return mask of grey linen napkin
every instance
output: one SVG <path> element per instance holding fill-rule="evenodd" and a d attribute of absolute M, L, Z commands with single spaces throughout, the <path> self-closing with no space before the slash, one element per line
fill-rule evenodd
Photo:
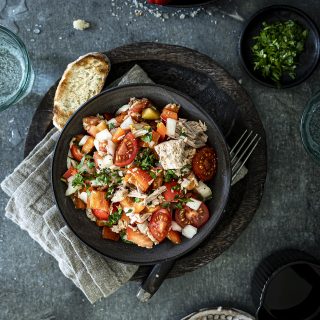
<path fill-rule="evenodd" d="M 128 281 L 137 270 L 139 266 L 124 264 L 110 260 L 106 261 L 102 256 L 91 249 L 81 242 L 66 225 L 55 204 L 50 184 L 50 171 L 54 148 L 60 133 L 56 129 L 52 129 L 46 136 L 23 161 L 1 184 L 2 189 L 6 192 L 10 199 L 6 207 L 5 215 L 23 229 L 27 231 L 32 238 L 39 243 L 42 248 L 56 259 L 63 274 L 74 282 L 82 291 L 88 299 L 92 303 L 103 297 L 107 297 L 114 292 L 123 284 Z M 137 65 L 113 85 L 118 85 L 134 83 L 152 83 L 152 81 L 142 69 Z"/>

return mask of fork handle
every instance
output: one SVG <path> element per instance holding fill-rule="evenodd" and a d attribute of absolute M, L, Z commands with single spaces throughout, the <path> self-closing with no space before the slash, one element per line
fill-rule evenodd
<path fill-rule="evenodd" d="M 140 288 L 137 294 L 137 298 L 142 302 L 147 302 L 156 292 L 158 290 L 175 263 L 175 260 L 172 260 L 164 262 L 155 265 L 147 277 L 142 283 Z"/>

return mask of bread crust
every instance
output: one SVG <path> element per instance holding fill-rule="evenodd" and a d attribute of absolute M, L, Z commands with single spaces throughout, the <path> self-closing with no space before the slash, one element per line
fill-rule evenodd
<path fill-rule="evenodd" d="M 102 90 L 107 76 L 110 70 L 110 66 L 108 58 L 103 53 L 93 52 L 85 55 L 81 56 L 76 60 L 68 65 L 60 81 L 55 93 L 53 113 L 53 124 L 60 130 L 64 127 L 70 116 L 85 102 L 97 94 Z M 95 78 L 96 85 L 93 89 L 85 82 L 90 79 L 82 78 L 76 78 L 76 73 L 82 71 L 85 73 L 85 77 L 89 75 Z M 77 94 L 74 89 L 81 86 L 81 93 Z"/>

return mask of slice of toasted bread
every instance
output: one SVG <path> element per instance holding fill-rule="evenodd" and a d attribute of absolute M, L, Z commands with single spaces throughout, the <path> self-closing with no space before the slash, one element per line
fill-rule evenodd
<path fill-rule="evenodd" d="M 81 105 L 101 91 L 104 85 L 105 81 L 110 69 L 109 61 L 106 56 L 100 53 L 93 53 L 92 52 L 80 57 L 75 61 L 68 65 L 60 81 L 56 91 L 54 99 L 53 119 L 53 123 L 60 131 L 64 126 L 69 118 Z"/>

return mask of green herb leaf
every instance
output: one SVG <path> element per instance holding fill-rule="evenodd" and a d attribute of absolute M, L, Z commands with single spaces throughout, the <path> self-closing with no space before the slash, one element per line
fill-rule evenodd
<path fill-rule="evenodd" d="M 175 179 L 178 179 L 178 177 L 175 173 L 174 170 L 170 169 L 166 171 L 164 176 L 164 180 L 165 182 L 169 182 Z"/>
<path fill-rule="evenodd" d="M 126 231 L 121 231 L 120 234 L 120 236 L 123 242 L 130 244 L 134 244 L 132 242 L 127 240 L 127 236 Z"/>
<path fill-rule="evenodd" d="M 117 224 L 120 219 L 122 215 L 122 211 L 123 211 L 121 207 L 119 207 L 117 211 L 113 213 L 111 213 L 109 217 L 107 222 L 106 223 L 107 226 L 110 227 L 113 225 Z"/>
<path fill-rule="evenodd" d="M 154 167 L 157 161 L 157 160 L 153 152 L 148 148 L 142 148 L 137 155 L 135 159 L 135 163 L 144 170 L 148 170 L 153 167 Z"/>
<path fill-rule="evenodd" d="M 84 177 L 79 173 L 77 173 L 74 177 L 74 179 L 72 181 L 72 186 L 75 187 L 84 185 Z"/>

